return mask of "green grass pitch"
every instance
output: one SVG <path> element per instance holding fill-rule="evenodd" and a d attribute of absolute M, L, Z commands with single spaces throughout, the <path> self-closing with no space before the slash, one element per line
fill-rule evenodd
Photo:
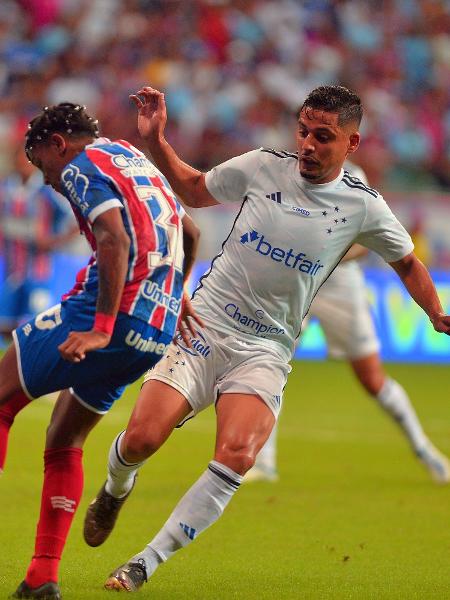
<path fill-rule="evenodd" d="M 279 460 L 280 482 L 243 485 L 219 522 L 159 569 L 138 596 L 160 600 L 238 600 L 267 599 L 444 600 L 450 598 L 450 529 L 449 522 L 450 488 L 434 485 L 422 465 L 413 457 L 406 442 L 393 423 L 358 386 L 345 363 L 295 363 L 286 392 L 280 423 Z M 62 562 L 60 579 L 64 600 L 108 598 L 101 585 L 109 572 L 139 550 L 153 537 L 180 497 L 205 468 L 212 454 L 215 424 L 212 408 L 177 431 L 142 471 L 137 488 L 129 500 L 110 539 L 97 550 L 85 546 L 81 532 L 85 508 L 105 478 L 107 450 L 114 435 L 125 425 L 138 388 L 135 384 L 91 435 L 85 449 L 85 489 Z M 32 551 L 41 485 L 44 432 L 51 408 L 49 400 L 41 400 L 28 407 L 15 422 L 5 474 L 0 479 L 1 509 L 0 547 L 1 551 L 0 598 L 6 598 L 22 579 Z M 432 440 L 444 451 L 450 454 L 448 393 L 450 380 L 449 367 L 390 365 L 388 371 L 405 385 Z"/>

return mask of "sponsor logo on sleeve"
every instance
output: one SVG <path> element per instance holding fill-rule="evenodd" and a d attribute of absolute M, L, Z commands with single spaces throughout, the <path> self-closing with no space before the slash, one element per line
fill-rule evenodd
<path fill-rule="evenodd" d="M 89 206 L 85 199 L 85 195 L 89 185 L 89 180 L 85 175 L 81 173 L 79 168 L 74 165 L 69 165 L 63 172 L 61 178 L 65 188 L 70 197 L 71 201 L 75 204 L 80 207 L 81 210 L 87 210 Z"/>

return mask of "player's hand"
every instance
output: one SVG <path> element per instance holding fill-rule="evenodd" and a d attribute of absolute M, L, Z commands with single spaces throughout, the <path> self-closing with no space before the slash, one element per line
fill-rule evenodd
<path fill-rule="evenodd" d="M 450 336 L 450 315 L 438 314 L 438 315 L 430 319 L 434 328 L 438 332 L 444 333 Z"/>
<path fill-rule="evenodd" d="M 204 324 L 202 320 L 196 313 L 193 307 L 190 299 L 188 295 L 185 293 L 183 294 L 181 311 L 178 322 L 178 332 L 184 342 L 188 347 L 192 347 L 191 339 L 197 337 L 197 332 L 195 326 L 196 322 L 200 327 L 204 327 Z M 177 343 L 177 339 L 175 338 L 174 342 Z"/>
<path fill-rule="evenodd" d="M 157 140 L 163 136 L 164 131 L 167 120 L 167 115 L 165 102 L 163 93 L 146 85 L 134 94 L 130 95 L 130 98 L 134 103 L 138 109 L 138 126 L 139 132 L 142 138 L 149 143 L 154 140 Z"/>
<path fill-rule="evenodd" d="M 111 336 L 103 332 L 93 330 L 86 332 L 70 332 L 65 342 L 58 346 L 58 348 L 64 360 L 75 363 L 80 362 L 85 359 L 87 352 L 103 348 L 109 344 Z"/>

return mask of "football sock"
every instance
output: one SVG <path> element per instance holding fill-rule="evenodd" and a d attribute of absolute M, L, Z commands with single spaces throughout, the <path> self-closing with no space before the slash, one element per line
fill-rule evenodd
<path fill-rule="evenodd" d="M 108 463 L 108 475 L 105 488 L 107 493 L 116 498 L 120 498 L 124 496 L 131 490 L 137 470 L 145 462 L 132 464 L 124 460 L 120 450 L 120 445 L 125 431 L 122 431 L 114 440 L 110 449 Z"/>
<path fill-rule="evenodd" d="M 15 417 L 23 408 L 31 402 L 31 399 L 26 396 L 23 392 L 16 392 L 6 403 L 0 407 L 0 471 L 3 470 L 6 459 L 8 444 L 9 432 Z"/>
<path fill-rule="evenodd" d="M 70 448 L 47 449 L 44 454 L 44 479 L 41 502 L 41 510 L 37 530 L 34 555 L 28 569 L 25 580 L 27 584 L 34 588 L 50 581 L 57 582 L 59 564 L 72 521 L 81 497 L 83 485 L 82 452 L 80 448 Z"/>
<path fill-rule="evenodd" d="M 417 451 L 424 447 L 427 442 L 427 438 L 424 432 L 413 407 L 405 390 L 400 384 L 391 378 L 387 377 L 379 393 L 375 396 L 378 401 L 383 407 L 399 424 L 405 432 L 414 450 Z"/>
<path fill-rule="evenodd" d="M 141 558 L 145 559 L 147 575 L 149 578 L 160 563 L 165 561 L 177 550 L 187 545 L 221 516 L 225 508 L 241 484 L 243 477 L 224 465 L 216 461 L 211 461 L 207 469 L 182 498 L 162 528 L 142 552 L 134 556 L 129 562 L 136 562 Z"/>
<path fill-rule="evenodd" d="M 256 458 L 255 463 L 255 467 L 269 470 L 275 472 L 277 468 L 276 463 L 276 454 L 277 432 L 278 425 L 275 423 L 271 433 L 264 445 L 259 452 Z"/>

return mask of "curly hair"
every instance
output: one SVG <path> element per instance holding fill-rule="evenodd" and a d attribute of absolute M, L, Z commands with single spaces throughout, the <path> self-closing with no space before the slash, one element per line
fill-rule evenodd
<path fill-rule="evenodd" d="M 46 142 L 53 133 L 58 133 L 74 137 L 81 137 L 90 136 L 95 138 L 99 137 L 98 121 L 86 112 L 86 107 L 81 105 L 65 102 L 57 105 L 44 107 L 41 113 L 30 121 L 25 137 L 25 151 L 30 161 L 33 146 Z"/>
<path fill-rule="evenodd" d="M 339 115 L 338 124 L 343 125 L 354 121 L 359 125 L 362 119 L 363 113 L 363 109 L 360 97 L 354 92 L 343 86 L 333 85 L 326 85 L 315 88 L 309 93 L 298 112 L 298 116 L 303 109 L 308 108 L 321 110 L 332 113 L 336 113 Z"/>

